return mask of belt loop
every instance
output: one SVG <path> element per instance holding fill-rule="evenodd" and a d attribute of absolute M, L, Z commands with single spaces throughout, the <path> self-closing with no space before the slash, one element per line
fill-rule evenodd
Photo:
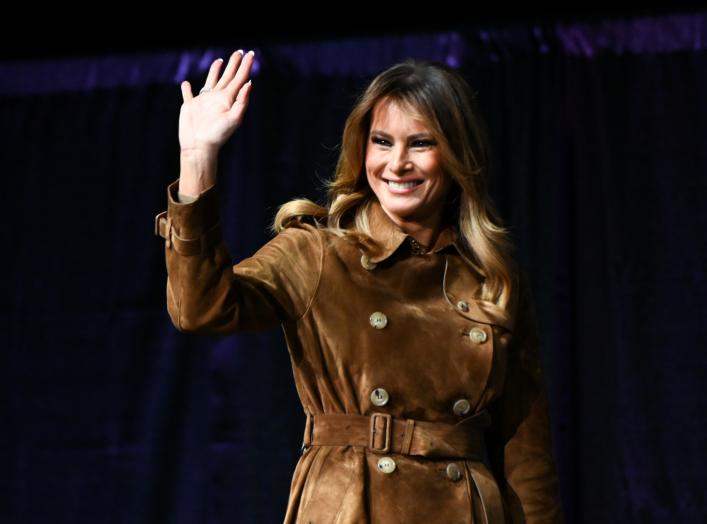
<path fill-rule="evenodd" d="M 409 454 L 412 441 L 412 439 L 415 423 L 414 419 L 406 419 L 406 424 L 402 440 L 401 454 Z"/>

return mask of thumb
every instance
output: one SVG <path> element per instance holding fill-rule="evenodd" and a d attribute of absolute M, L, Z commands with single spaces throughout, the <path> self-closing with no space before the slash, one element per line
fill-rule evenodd
<path fill-rule="evenodd" d="M 183 98 L 183 100 L 185 103 L 192 100 L 193 99 L 193 95 L 190 83 L 186 80 L 184 80 L 181 84 L 181 90 Z"/>

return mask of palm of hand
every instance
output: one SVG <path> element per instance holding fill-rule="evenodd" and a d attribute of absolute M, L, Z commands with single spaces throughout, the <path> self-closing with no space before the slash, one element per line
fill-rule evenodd
<path fill-rule="evenodd" d="M 219 80 L 218 75 L 223 61 L 219 58 L 212 63 L 202 91 L 195 97 L 188 81 L 182 82 L 183 103 L 180 111 L 179 124 L 179 140 L 182 151 L 189 150 L 218 150 L 242 123 L 248 104 L 252 84 L 248 79 L 255 55 L 251 52 L 243 56 L 239 50 L 231 55 L 228 65 Z"/>

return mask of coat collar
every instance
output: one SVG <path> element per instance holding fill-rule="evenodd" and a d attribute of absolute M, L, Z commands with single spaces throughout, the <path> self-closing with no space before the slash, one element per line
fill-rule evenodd
<path fill-rule="evenodd" d="M 404 244 L 410 245 L 411 236 L 404 232 L 396 223 L 392 221 L 376 198 L 371 198 L 364 212 L 367 219 L 372 238 L 380 244 L 381 248 L 368 255 L 369 262 L 378 263 L 390 257 Z M 468 311 L 456 311 L 464 317 L 481 322 L 498 324 L 512 331 L 513 327 L 513 321 L 507 310 L 503 309 L 491 302 L 480 300 L 468 300 L 469 296 L 457 284 L 451 283 L 448 290 L 443 277 L 443 288 L 445 295 L 449 292 L 451 297 L 457 297 L 451 302 L 455 308 L 457 298 L 467 300 Z M 465 262 L 482 279 L 466 248 L 455 224 L 448 223 L 440 232 L 433 247 L 430 251 L 434 253 L 443 253 L 449 251 L 458 253 Z"/>
<path fill-rule="evenodd" d="M 390 219 L 377 198 L 373 197 L 368 204 L 366 213 L 372 238 L 382 246 L 382 250 L 377 252 L 369 258 L 373 262 L 380 262 L 390 257 L 403 244 L 409 244 L 413 237 L 405 232 L 394 222 Z M 462 255 L 464 252 L 461 246 L 461 240 L 455 225 L 447 224 L 439 233 L 434 245 L 431 249 L 431 253 L 438 253 L 450 246 Z"/>

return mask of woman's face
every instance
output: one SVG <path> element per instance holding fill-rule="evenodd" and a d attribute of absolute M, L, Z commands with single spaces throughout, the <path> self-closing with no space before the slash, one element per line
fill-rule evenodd
<path fill-rule="evenodd" d="M 423 122 L 406 113 L 397 102 L 384 98 L 376 104 L 373 111 L 371 125 L 367 142 L 365 164 L 368 182 L 387 214 L 399 225 L 410 222 L 434 226 L 443 209 L 446 195 L 452 183 L 451 179 L 442 169 L 440 152 L 437 144 Z"/>

